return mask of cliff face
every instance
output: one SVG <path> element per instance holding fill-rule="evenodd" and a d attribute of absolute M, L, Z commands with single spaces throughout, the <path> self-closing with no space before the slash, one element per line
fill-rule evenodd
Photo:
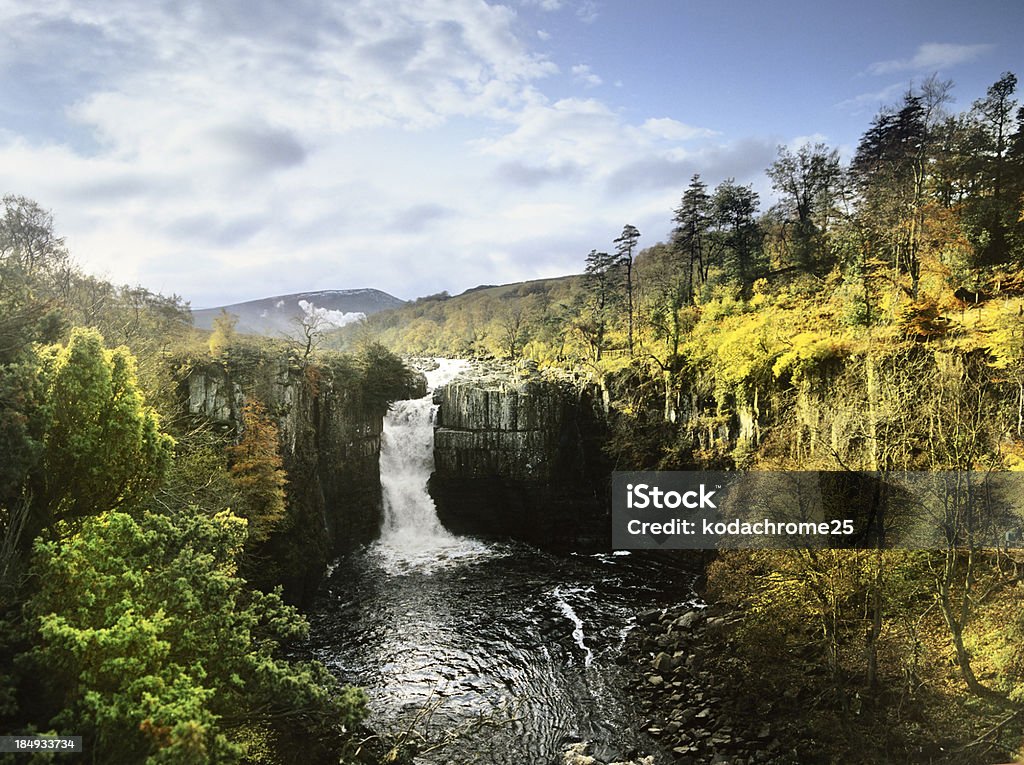
<path fill-rule="evenodd" d="M 287 474 L 288 523 L 271 538 L 263 552 L 275 568 L 269 579 L 283 584 L 288 598 L 299 603 L 312 595 L 331 557 L 375 537 L 380 525 L 379 455 L 383 413 L 364 401 L 357 379 L 324 368 L 299 365 L 287 355 L 260 359 L 256 367 L 232 364 L 208 363 L 190 368 L 181 381 L 188 411 L 226 429 L 237 431 L 242 406 L 250 395 L 258 398 L 277 421 L 282 456 Z"/>
<path fill-rule="evenodd" d="M 441 520 L 453 532 L 514 537 L 543 545 L 570 547 L 601 545 L 609 531 L 606 482 L 608 470 L 600 452 L 605 426 L 600 391 L 596 387 L 565 381 L 533 380 L 520 383 L 453 382 L 434 394 L 440 406 L 435 433 L 435 470 L 429 486 Z"/>
<path fill-rule="evenodd" d="M 877 469 L 879 464 L 896 459 L 909 469 L 924 469 L 928 465 L 921 461 L 931 438 L 929 419 L 937 390 L 945 390 L 947 396 L 957 395 L 961 370 L 973 368 L 983 370 L 988 362 L 980 356 L 941 353 L 923 345 L 900 348 L 887 354 L 848 354 L 805 366 L 798 375 L 772 376 L 725 391 L 709 391 L 707 383 L 681 377 L 675 379 L 665 406 L 666 420 L 674 424 L 679 436 L 677 443 L 689 445 L 689 455 L 682 453 L 683 467 L 707 465 L 722 468 L 780 465 L 819 469 Z M 646 402 L 650 410 L 661 406 L 662 401 Z"/>

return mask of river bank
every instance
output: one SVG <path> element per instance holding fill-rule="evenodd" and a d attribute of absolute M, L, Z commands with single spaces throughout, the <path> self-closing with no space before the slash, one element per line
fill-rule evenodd
<path fill-rule="evenodd" d="M 976 703 L 952 709 L 941 699 L 915 699 L 882 693 L 874 697 L 837 688 L 812 640 L 785 644 L 765 640 L 747 622 L 751 617 L 727 604 L 713 601 L 707 608 L 695 608 L 693 602 L 639 611 L 618 660 L 630 673 L 622 692 L 642 715 L 641 730 L 661 747 L 662 761 L 676 765 L 919 765 L 978 765 L 1009 760 L 992 751 L 992 737 L 1000 730 Z"/>
<path fill-rule="evenodd" d="M 751 693 L 744 663 L 732 655 L 733 635 L 743 616 L 719 604 L 700 609 L 689 603 L 639 612 L 636 627 L 628 636 L 619 661 L 632 671 L 627 691 L 644 717 L 643 730 L 662 748 L 667 761 L 683 765 L 795 765 L 813 762 L 795 748 L 791 730 L 786 730 L 774 714 L 776 702 L 758 698 Z"/>

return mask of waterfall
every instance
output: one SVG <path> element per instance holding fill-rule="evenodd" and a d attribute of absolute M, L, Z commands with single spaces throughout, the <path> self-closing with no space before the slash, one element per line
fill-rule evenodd
<path fill-rule="evenodd" d="M 424 398 L 394 402 L 384 421 L 380 458 L 380 472 L 384 513 L 380 539 L 376 546 L 388 568 L 433 568 L 441 562 L 486 550 L 486 546 L 476 541 L 454 536 L 444 529 L 437 517 L 435 506 L 427 490 L 427 482 L 434 468 L 433 453 L 433 431 L 437 408 L 432 399 L 432 390 L 449 382 L 468 367 L 468 361 L 438 359 L 439 367 L 426 373 L 428 392 Z"/>

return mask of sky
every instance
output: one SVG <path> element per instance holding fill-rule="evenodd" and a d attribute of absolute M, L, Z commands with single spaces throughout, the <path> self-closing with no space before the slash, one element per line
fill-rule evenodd
<path fill-rule="evenodd" d="M 952 110 L 965 109 L 1007 70 L 1024 77 L 1024 4 L 1016 0 L 862 0 L 858 2 L 607 0 L 291 0 L 0 1 L 0 193 L 28 196 L 53 213 L 56 228 L 82 269 L 114 281 L 181 296 L 197 308 L 308 290 L 374 287 L 402 298 L 579 272 L 590 249 L 607 249 L 626 223 L 639 227 L 642 247 L 667 239 L 682 192 L 698 171 L 711 187 L 729 177 L 753 186 L 768 207 L 773 194 L 764 172 L 782 146 L 822 141 L 850 156 L 875 113 L 932 74 L 954 81 Z"/>

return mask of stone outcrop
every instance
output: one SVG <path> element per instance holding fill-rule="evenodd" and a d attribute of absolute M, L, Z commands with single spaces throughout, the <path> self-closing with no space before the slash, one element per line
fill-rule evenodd
<path fill-rule="evenodd" d="M 785 447 L 789 458 L 802 461 L 812 461 L 821 456 L 843 455 L 849 462 L 858 462 L 864 455 L 853 455 L 857 447 L 859 427 L 865 415 L 857 398 L 862 391 L 846 389 L 839 383 L 839 372 L 828 369 L 793 384 L 776 381 L 761 388 L 745 386 L 713 396 L 697 394 L 692 380 L 679 379 L 675 388 L 664 397 L 665 420 L 677 425 L 681 434 L 680 443 L 688 443 L 692 452 L 701 454 L 692 467 L 747 467 L 752 454 L 765 447 L 767 437 L 782 426 L 788 429 Z M 612 380 L 613 392 L 620 394 L 627 389 L 621 381 Z"/>
<path fill-rule="evenodd" d="M 331 369 L 300 364 L 287 353 L 261 358 L 256 366 L 213 362 L 189 367 L 183 375 L 182 386 L 188 412 L 230 432 L 238 432 L 242 407 L 249 396 L 258 398 L 277 422 L 283 460 L 288 476 L 289 527 L 271 538 L 265 554 L 275 562 L 277 571 L 273 578 L 283 584 L 288 598 L 299 603 L 312 595 L 331 557 L 375 537 L 380 527 L 380 501 L 379 458 L 383 413 L 364 402 L 358 381 L 343 375 L 333 375 Z"/>
<path fill-rule="evenodd" d="M 544 379 L 537 375 L 526 380 L 457 380 L 434 393 L 440 406 L 435 433 L 435 470 L 429 486 L 442 522 L 453 532 L 512 537 L 540 544 L 561 546 L 600 545 L 605 542 L 609 531 L 607 469 L 600 449 L 606 429 L 600 388 L 568 379 Z"/>

